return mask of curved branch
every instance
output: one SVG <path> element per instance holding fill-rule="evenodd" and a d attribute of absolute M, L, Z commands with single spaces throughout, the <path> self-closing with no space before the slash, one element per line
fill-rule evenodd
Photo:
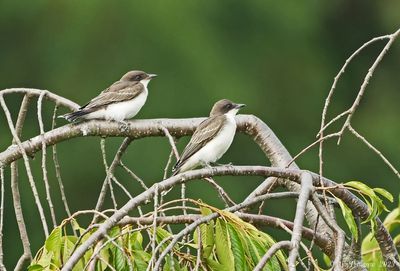
<path fill-rule="evenodd" d="M 37 89 L 29 88 L 11 88 L 7 89 L 4 89 L 0 91 L 0 95 L 15 94 L 26 94 L 30 96 L 31 97 L 38 97 L 43 93 L 45 93 L 43 97 L 57 104 L 65 107 L 71 110 L 77 110 L 80 106 L 74 102 L 70 100 L 46 90 Z"/>

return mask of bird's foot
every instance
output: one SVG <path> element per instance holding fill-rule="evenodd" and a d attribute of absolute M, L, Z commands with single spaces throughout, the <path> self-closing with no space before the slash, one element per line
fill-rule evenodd
<path fill-rule="evenodd" d="M 119 131 L 120 130 L 124 132 L 127 132 L 129 129 L 129 123 L 122 120 L 123 121 L 118 121 L 119 125 L 118 129 L 119 127 Z"/>
<path fill-rule="evenodd" d="M 214 163 L 215 166 L 224 166 L 231 167 L 234 165 L 232 164 L 234 163 L 230 162 L 228 164 Z"/>

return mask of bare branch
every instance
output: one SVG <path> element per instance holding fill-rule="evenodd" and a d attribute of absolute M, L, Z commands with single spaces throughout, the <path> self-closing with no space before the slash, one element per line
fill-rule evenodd
<path fill-rule="evenodd" d="M 312 177 L 309 172 L 305 172 L 301 174 L 301 190 L 297 204 L 293 230 L 292 236 L 289 256 L 288 261 L 289 270 L 294 271 L 296 270 L 296 260 L 299 254 L 299 245 L 301 240 L 303 220 L 304 220 L 306 207 L 308 200 L 313 191 L 313 184 Z"/>
<path fill-rule="evenodd" d="M 28 237 L 25 223 L 22 211 L 19 189 L 18 178 L 18 161 L 11 162 L 11 188 L 12 192 L 15 215 L 20 235 L 20 237 L 23 247 L 23 253 L 17 263 L 14 270 L 18 271 L 22 270 L 25 266 L 25 262 L 30 262 L 32 258 L 30 247 L 29 237 Z M 20 109 L 18 115 L 15 128 L 17 136 L 20 137 L 22 132 L 22 128 L 25 120 L 28 109 L 29 104 L 31 99 L 29 94 L 26 94 L 23 99 L 21 103 Z M 12 143 L 17 144 L 14 138 Z"/>
<path fill-rule="evenodd" d="M 5 113 L 9 128 L 13 136 L 13 139 L 17 142 L 18 148 L 21 152 L 27 173 L 30 184 L 35 200 L 39 213 L 43 228 L 46 238 L 48 235 L 48 228 L 45 217 L 44 213 L 39 197 L 37 190 L 31 170 L 27 154 L 18 136 L 13 124 L 12 120 L 11 115 L 4 100 L 4 96 L 0 94 L 0 102 L 3 109 Z M 0 162 L 0 167 L 2 167 L 1 163 Z"/>
<path fill-rule="evenodd" d="M 31 97 L 38 97 L 42 94 L 41 93 L 45 92 L 44 98 L 45 98 L 57 104 L 67 108 L 71 110 L 77 110 L 80 106 L 70 100 L 65 98 L 46 90 L 35 89 L 29 88 L 10 88 L 8 89 L 0 90 L 0 95 L 15 94 L 23 94 L 28 95 Z"/>

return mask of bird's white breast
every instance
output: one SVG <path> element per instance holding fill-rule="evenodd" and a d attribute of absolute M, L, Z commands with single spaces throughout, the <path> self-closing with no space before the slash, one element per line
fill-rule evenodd
<path fill-rule="evenodd" d="M 233 115 L 227 115 L 227 122 L 219 133 L 209 142 L 191 157 L 182 167 L 182 171 L 188 170 L 193 168 L 197 166 L 216 162 L 229 148 L 234 138 L 236 130 L 236 122 Z"/>

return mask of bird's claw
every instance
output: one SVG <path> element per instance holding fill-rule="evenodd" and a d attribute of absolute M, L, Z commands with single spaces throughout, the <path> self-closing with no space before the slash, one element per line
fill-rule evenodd
<path fill-rule="evenodd" d="M 129 123 L 124 121 L 119 121 L 119 130 L 124 131 L 122 132 L 127 132 L 129 129 Z"/>

